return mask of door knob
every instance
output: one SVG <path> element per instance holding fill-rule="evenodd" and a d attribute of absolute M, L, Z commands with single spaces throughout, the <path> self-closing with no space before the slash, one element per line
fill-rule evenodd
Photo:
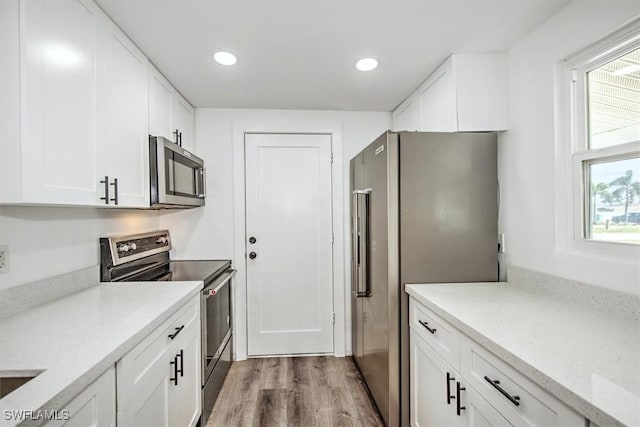
<path fill-rule="evenodd" d="M 255 259 L 257 256 L 256 252 L 253 252 L 253 251 L 249 253 L 249 258 L 251 259 Z"/>
<path fill-rule="evenodd" d="M 255 244 L 257 240 L 256 239 L 256 238 L 252 236 L 252 237 L 249 238 L 249 242 L 252 244 Z"/>

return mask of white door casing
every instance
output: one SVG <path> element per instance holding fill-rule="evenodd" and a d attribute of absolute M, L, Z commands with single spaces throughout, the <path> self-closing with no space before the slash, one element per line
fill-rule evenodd
<path fill-rule="evenodd" d="M 333 278 L 331 180 L 331 136 L 302 134 L 246 134 L 245 138 L 246 162 L 246 228 L 247 314 L 248 352 L 249 356 L 285 354 L 333 353 Z M 249 257 L 250 252 L 256 252 L 255 260 Z M 256 243 L 250 243 L 250 237 L 255 237 Z"/>

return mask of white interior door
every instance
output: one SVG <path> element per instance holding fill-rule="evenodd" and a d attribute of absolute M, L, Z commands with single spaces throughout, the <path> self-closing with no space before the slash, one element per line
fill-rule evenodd
<path fill-rule="evenodd" d="M 331 137 L 327 135 L 277 134 L 247 134 L 245 138 L 246 150 L 246 213 L 248 352 L 249 356 L 262 355 L 326 353 L 333 353 L 332 262 L 331 152 Z"/>

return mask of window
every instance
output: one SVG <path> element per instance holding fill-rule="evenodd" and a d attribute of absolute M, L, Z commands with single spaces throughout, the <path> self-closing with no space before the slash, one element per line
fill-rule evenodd
<path fill-rule="evenodd" d="M 572 150 L 571 157 L 573 176 L 571 180 L 574 191 L 574 238 L 587 241 L 620 243 L 630 245 L 640 245 L 640 31 L 636 22 L 635 28 L 618 37 L 599 44 L 583 53 L 576 59 L 567 61 L 567 69 L 571 85 Z"/>

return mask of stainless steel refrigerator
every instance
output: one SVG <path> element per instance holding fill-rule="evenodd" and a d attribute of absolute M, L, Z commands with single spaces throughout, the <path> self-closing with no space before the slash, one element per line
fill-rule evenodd
<path fill-rule="evenodd" d="M 410 283 L 481 282 L 498 280 L 497 237 L 498 196 L 497 183 L 497 141 L 494 133 L 436 133 L 387 131 L 350 161 L 351 195 L 352 297 L 352 348 L 355 361 L 386 424 L 391 427 L 409 425 L 409 342 L 408 297 L 404 291 L 404 285 Z"/>

